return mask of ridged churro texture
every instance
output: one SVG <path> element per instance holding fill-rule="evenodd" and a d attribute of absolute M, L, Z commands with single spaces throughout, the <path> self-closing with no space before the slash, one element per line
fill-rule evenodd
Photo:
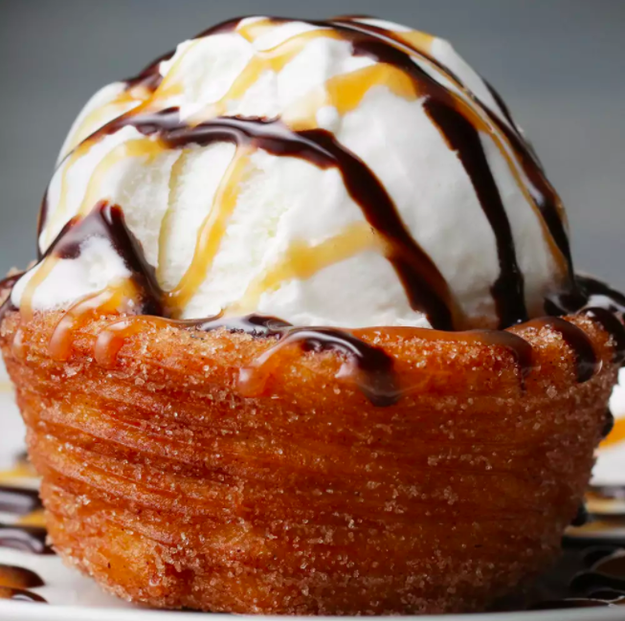
<path fill-rule="evenodd" d="M 51 540 L 63 558 L 121 597 L 159 607 L 250 613 L 375 614 L 469 611 L 482 609 L 549 564 L 558 551 L 562 533 L 575 514 L 588 481 L 616 371 L 607 334 L 586 318 L 570 319 L 589 334 L 604 366 L 589 382 L 577 384 L 573 353 L 551 328 L 514 328 L 533 345 L 535 364 L 522 389 L 518 369 L 510 352 L 493 345 L 401 337 L 383 329 L 367 331 L 360 336 L 393 356 L 400 382 L 412 390 L 391 407 L 374 407 L 356 388 L 335 377 L 343 361 L 338 353 L 281 349 L 262 397 L 242 398 L 237 385 L 238 372 L 276 341 L 222 330 L 206 333 L 174 327 L 150 326 L 128 337 L 111 369 L 93 361 L 94 342 L 107 319 L 93 320 L 75 333 L 71 359 L 59 363 L 49 357 L 48 342 L 62 314 L 49 312 L 23 323 L 18 313 L 8 313 L 2 325 L 1 346 L 28 429 L 28 452 L 43 478 L 42 493 Z M 18 359 L 11 343 L 18 327 L 23 333 Z"/>

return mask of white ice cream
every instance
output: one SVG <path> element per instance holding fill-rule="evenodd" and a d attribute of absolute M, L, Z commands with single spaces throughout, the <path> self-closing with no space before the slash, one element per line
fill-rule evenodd
<path fill-rule="evenodd" d="M 462 164 L 423 108 L 423 98 L 409 100 L 373 83 L 355 109 L 344 114 L 325 104 L 315 111 L 317 126 L 333 132 L 337 140 L 364 161 L 384 185 L 411 234 L 438 267 L 469 321 L 478 326 L 497 324 L 491 288 L 500 271 L 494 234 Z M 128 94 L 121 83 L 104 88 L 92 98 L 70 132 L 48 192 L 49 218 L 38 243 L 44 252 L 67 221 L 84 207 L 104 198 L 122 206 L 129 227 L 141 242 L 148 261 L 155 266 L 162 289 L 174 290 L 192 261 L 199 228 L 211 209 L 220 184 L 234 156 L 235 147 L 227 143 L 133 155 L 132 144 L 147 140 L 135 129 L 128 126 L 104 138 L 76 159 L 70 150 L 104 123 L 139 105 L 146 97 L 138 88 Z M 249 286 L 281 258 L 294 243 L 317 247 L 349 226 L 365 222 L 361 209 L 351 198 L 337 169 L 323 170 L 301 159 L 278 157 L 260 149 L 252 153 L 219 249 L 197 292 L 181 311 L 185 318 L 212 316 L 223 309 L 236 308 Z M 370 57 L 354 55 L 350 42 L 330 37 L 310 37 L 320 27 L 296 21 L 255 29 L 263 18 L 247 18 L 235 30 L 180 43 L 173 57 L 158 67 L 164 79 L 151 104 L 153 111 L 179 105 L 183 117 L 191 119 L 222 100 L 248 65 L 262 53 L 299 38 L 309 37 L 296 55 L 279 70 L 265 69 L 241 96 L 224 100 L 222 114 L 289 119 L 294 106 L 321 90 L 331 77 L 349 74 L 376 63 Z M 241 312 L 256 312 L 277 316 L 295 324 L 355 327 L 378 325 L 429 325 L 423 314 L 412 309 L 393 267 L 375 245 L 304 278 L 286 278 L 258 298 L 254 308 L 240 308 Z M 558 286 L 561 277 L 540 217 L 528 194 L 532 190 L 512 154 L 506 160 L 496 143 L 502 135 L 497 130 L 480 136 L 510 221 L 530 314 L 542 314 L 543 295 Z M 78 259 L 60 261 L 32 299 L 36 311 L 63 307 L 119 278 L 124 266 L 113 259 L 111 245 L 93 244 Z M 508 123 L 482 79 L 456 53 L 446 41 L 422 35 L 431 55 L 459 76 L 471 93 Z M 416 53 L 412 60 L 473 106 L 481 106 Z M 393 23 L 362 20 L 408 37 L 415 33 Z M 14 290 L 12 302 L 19 307 L 27 276 Z"/>

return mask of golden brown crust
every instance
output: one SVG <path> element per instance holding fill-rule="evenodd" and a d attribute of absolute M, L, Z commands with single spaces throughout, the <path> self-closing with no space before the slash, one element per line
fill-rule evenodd
<path fill-rule="evenodd" d="M 77 333 L 70 361 L 58 363 L 49 357 L 48 342 L 60 314 L 40 314 L 23 326 L 23 357 L 17 358 L 10 344 L 21 320 L 12 312 L 2 324 L 1 345 L 27 425 L 29 452 L 43 479 L 42 491 L 51 537 L 60 555 L 119 596 L 161 607 L 183 607 L 244 613 L 380 614 L 479 610 L 550 562 L 584 492 L 616 372 L 607 335 L 587 318 L 571 319 L 587 332 L 603 362 L 603 368 L 590 382 L 576 383 L 573 353 L 555 331 L 522 327 L 514 329 L 533 345 L 537 368 L 528 375 L 523 392 L 514 358 L 507 350 L 482 344 L 405 338 L 383 330 L 362 336 L 395 357 L 401 385 L 414 388 L 393 407 L 375 408 L 357 388 L 335 377 L 343 359 L 337 354 L 283 349 L 262 398 L 242 398 L 237 387 L 237 374 L 275 341 L 222 331 L 203 333 L 171 327 L 149 327 L 128 338 L 112 370 L 93 361 L 95 338 L 106 320 L 89 323 Z"/>

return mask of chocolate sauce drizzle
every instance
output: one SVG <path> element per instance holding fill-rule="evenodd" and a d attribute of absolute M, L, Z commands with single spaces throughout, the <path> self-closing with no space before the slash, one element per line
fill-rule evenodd
<path fill-rule="evenodd" d="M 545 301 L 545 310 L 548 314 L 557 315 L 571 314 L 587 308 L 602 308 L 622 317 L 625 312 L 625 295 L 594 277 L 577 274 L 575 278 L 575 285 L 573 289 L 549 296 Z"/>
<path fill-rule="evenodd" d="M 37 573 L 26 568 L 10 565 L 0 564 L 0 599 L 10 599 L 46 603 L 42 597 L 28 590 L 34 588 L 44 586 L 44 581 Z M 0 546 L 40 555 L 54 554 L 53 550 L 46 544 L 47 529 L 40 527 L 17 525 L 0 524 Z M 37 491 L 22 488 L 2 486 L 0 490 L 0 512 L 23 516 L 42 509 L 42 505 Z"/>
<path fill-rule="evenodd" d="M 207 320 L 170 320 L 169 323 L 181 327 L 207 332 L 223 329 L 233 332 L 241 332 L 257 337 L 276 337 L 276 347 L 299 346 L 303 352 L 316 352 L 333 351 L 345 356 L 356 369 L 356 381 L 360 389 L 375 406 L 384 407 L 396 403 L 402 393 L 396 382 L 393 358 L 377 347 L 371 345 L 344 330 L 327 327 L 296 327 L 289 323 L 275 317 L 254 314 L 241 317 L 223 317 Z M 518 355 L 517 360 L 524 360 L 524 353 Z M 507 333 L 511 337 L 509 341 L 519 338 Z M 519 339 L 523 344 L 529 346 L 526 342 Z M 268 350 L 269 356 L 273 350 Z"/>
<path fill-rule="evenodd" d="M 47 532 L 45 528 L 37 526 L 26 526 L 18 525 L 0 524 L 0 546 L 24 551 L 40 555 L 50 555 L 55 553 L 46 543 Z"/>
<path fill-rule="evenodd" d="M 345 331 L 329 328 L 319 327 L 317 328 L 292 328 L 283 332 L 280 341 L 283 345 L 299 344 L 304 351 L 320 352 L 327 351 L 334 351 L 344 355 L 355 364 L 359 373 L 355 376 L 360 389 L 374 405 L 380 407 L 389 406 L 397 402 L 401 394 L 399 387 L 396 383 L 396 379 L 393 367 L 393 359 L 381 349 L 368 344 Z"/>
<path fill-rule="evenodd" d="M 563 339 L 574 353 L 576 361 L 577 382 L 583 383 L 591 379 L 601 369 L 601 362 L 598 358 L 591 340 L 583 330 L 575 325 L 559 317 L 546 317 L 531 320 L 525 324 L 540 329 L 544 327 L 550 328 L 560 334 Z"/>
<path fill-rule="evenodd" d="M 11 300 L 11 293 L 13 288 L 18 281 L 24 274 L 23 271 L 0 280 L 0 295 L 7 293 L 7 297 L 0 305 L 0 325 L 7 313 L 17 309 Z"/>
<path fill-rule="evenodd" d="M 615 420 L 614 416 L 608 407 L 605 414 L 605 422 L 604 426 L 602 430 L 602 439 L 607 438 L 612 431 L 615 424 Z"/>
<path fill-rule="evenodd" d="M 556 316 L 568 314 L 579 314 L 587 316 L 597 323 L 612 337 L 614 346 L 614 361 L 618 364 L 625 364 L 625 296 L 596 278 L 588 276 L 576 275 L 575 280 L 575 286 L 573 290 L 551 296 L 545 300 L 545 310 L 548 314 Z"/>
<path fill-rule="evenodd" d="M 112 205 L 106 201 L 99 201 L 87 216 L 81 219 L 77 217 L 69 221 L 44 255 L 44 259 L 52 256 L 62 259 L 75 259 L 79 257 L 85 242 L 94 237 L 99 237 L 110 241 L 114 249 L 124 262 L 140 295 L 140 303 L 137 307 L 137 312 L 149 315 L 163 315 L 162 292 L 157 282 L 154 268 L 146 261 L 141 244 L 130 231 L 125 222 L 123 211 L 118 205 Z"/>
<path fill-rule="evenodd" d="M 468 90 L 461 80 L 448 68 L 431 55 L 415 49 L 392 33 L 376 26 L 345 20 L 338 20 L 333 26 L 364 35 L 369 35 L 368 40 L 356 40 L 354 46 L 355 52 L 370 55 L 380 62 L 391 64 L 399 68 L 412 77 L 422 90 L 426 89 L 430 98 L 436 101 L 438 106 L 454 109 L 462 116 L 462 111 L 458 109 L 456 97 L 442 86 L 412 60 L 407 50 L 427 59 L 463 88 Z M 569 277 L 572 281 L 573 266 L 568 237 L 560 212 L 560 199 L 547 179 L 541 166 L 529 145 L 513 123 L 512 128 L 505 123 L 487 106 L 472 93 L 471 97 L 480 103 L 488 117 L 507 138 L 514 150 L 526 175 L 531 182 L 530 189 L 533 198 L 554 241 L 566 262 Z M 506 230 L 493 226 L 493 232 L 498 239 L 497 246 L 499 250 L 503 242 L 499 239 L 500 235 L 506 235 Z M 476 167 L 472 166 L 467 172 L 476 188 L 476 180 L 473 176 Z M 453 135 L 446 134 L 450 143 L 454 142 Z M 489 209 L 485 204 L 482 199 L 482 208 Z M 474 153 L 469 153 L 469 158 L 473 157 Z"/>
<path fill-rule="evenodd" d="M 46 604 L 48 603 L 42 596 L 27 590 L 8 587 L 0 586 L 0 599 L 7 599 L 11 600 Z"/>
<path fill-rule="evenodd" d="M 297 132 L 292 131 L 279 120 L 249 118 L 219 117 L 192 127 L 181 121 L 178 108 L 170 108 L 153 114 L 136 115 L 131 112 L 102 127 L 92 138 L 108 135 L 130 125 L 146 136 L 156 136 L 170 148 L 182 148 L 192 144 L 206 146 L 218 142 L 229 142 L 238 146 L 250 145 L 278 156 L 288 156 L 303 159 L 323 169 L 336 168 L 340 173 L 351 196 L 360 207 L 366 219 L 391 248 L 388 258 L 394 267 L 406 290 L 412 309 L 425 312 L 436 329 L 451 330 L 459 313 L 453 300 L 446 281 L 434 263 L 412 237 L 401 219 L 392 200 L 376 176 L 359 158 L 339 144 L 331 133 L 320 129 Z"/>
<path fill-rule="evenodd" d="M 23 488 L 7 486 L 0 486 L 0 512 L 10 513 L 18 515 L 26 515 L 43 508 L 37 491 Z"/>
<path fill-rule="evenodd" d="M 170 60 L 176 52 L 172 50 L 153 61 L 136 76 L 123 80 L 126 84 L 126 90 L 129 90 L 139 86 L 146 88 L 152 93 L 156 91 L 160 85 L 163 79 L 159 71 L 159 67 L 162 62 Z"/>
<path fill-rule="evenodd" d="M 611 335 L 614 341 L 614 362 L 622 365 L 625 361 L 625 325 L 611 312 L 603 308 L 598 308 L 591 307 L 580 312 L 600 324 L 607 333 Z"/>
<path fill-rule="evenodd" d="M 44 586 L 44 581 L 38 574 L 26 568 L 4 564 L 0 564 L 0 586 L 5 587 L 24 589 L 35 588 Z"/>
<path fill-rule="evenodd" d="M 539 602 L 531 606 L 530 610 L 549 610 L 594 607 L 612 607 L 625 605 L 625 550 L 621 548 L 592 546 L 584 551 L 576 551 L 567 546 L 565 541 L 565 565 L 570 564 L 573 568 L 581 565 L 581 570 L 576 573 L 565 586 L 562 599 L 556 599 Z M 572 570 L 567 567 L 567 574 Z"/>
<path fill-rule="evenodd" d="M 456 151 L 473 185 L 484 212 L 495 234 L 500 267 L 500 273 L 492 288 L 492 294 L 495 301 L 500 321 L 500 329 L 528 320 L 528 315 L 525 302 L 523 276 L 517 262 L 511 226 L 497 186 L 483 148 L 478 132 L 472 124 L 455 109 L 430 98 L 424 104 L 424 108 L 446 137 L 451 148 Z"/>
<path fill-rule="evenodd" d="M 279 336 L 289 329 L 293 327 L 292 324 L 275 317 L 255 314 L 251 314 L 246 316 L 209 319 L 175 321 L 173 323 L 182 327 L 194 328 L 201 331 L 207 332 L 219 329 L 226 329 L 232 332 L 240 332 L 248 334 L 252 336 L 262 336 L 266 337 L 275 336 Z"/>

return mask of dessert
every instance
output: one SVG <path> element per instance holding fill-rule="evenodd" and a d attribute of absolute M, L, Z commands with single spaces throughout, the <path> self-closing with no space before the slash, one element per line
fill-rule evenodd
<path fill-rule="evenodd" d="M 562 533 L 578 511 L 606 422 L 606 408 L 625 350 L 618 294 L 573 270 L 563 206 L 534 152 L 497 94 L 441 39 L 378 20 L 358 17 L 312 22 L 257 17 L 223 23 L 176 48 L 131 80 L 111 85 L 93 96 L 71 130 L 44 198 L 38 232 L 40 262 L 24 275 L 4 282 L 0 343 L 26 425 L 30 458 L 42 477 L 41 493 L 51 542 L 63 558 L 121 597 L 155 606 L 244 613 L 387 614 L 480 610 L 544 569 L 558 553 Z"/>

